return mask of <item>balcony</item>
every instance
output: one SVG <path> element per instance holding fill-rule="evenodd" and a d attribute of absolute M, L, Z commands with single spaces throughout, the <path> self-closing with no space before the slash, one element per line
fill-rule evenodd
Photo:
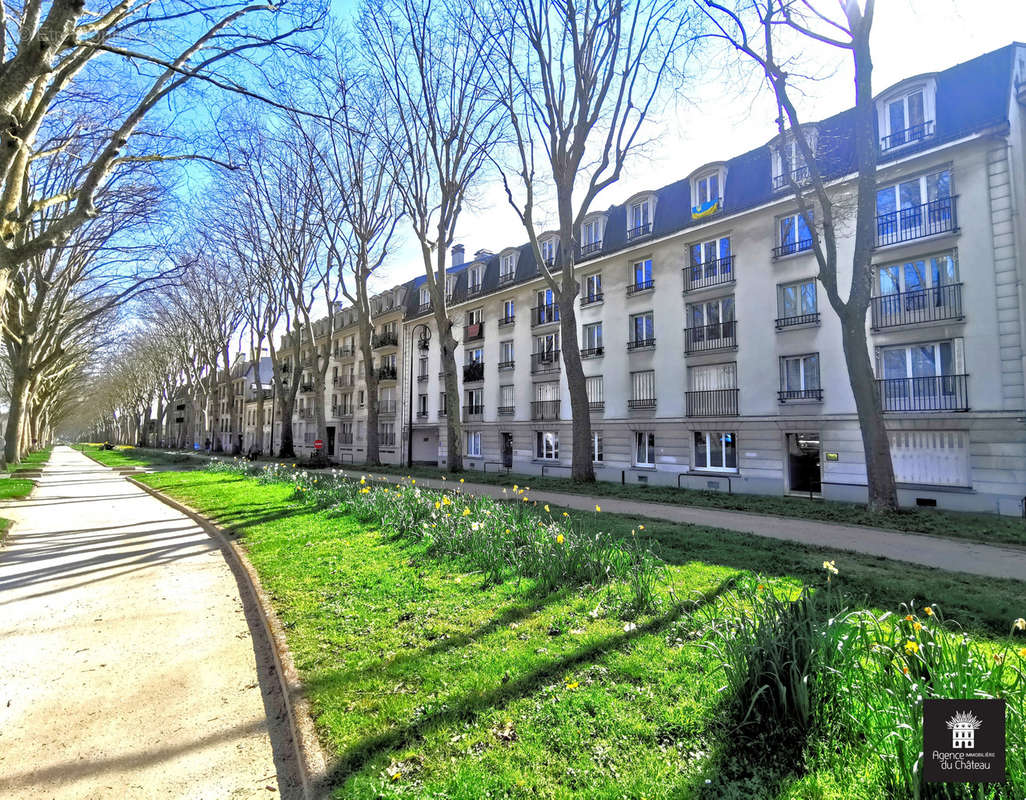
<path fill-rule="evenodd" d="M 627 286 L 626 291 L 627 296 L 632 296 L 636 294 L 654 289 L 654 279 L 649 279 L 632 284 Z"/>
<path fill-rule="evenodd" d="M 337 416 L 340 418 L 351 418 L 354 412 L 352 407 L 341 406 L 338 410 Z"/>
<path fill-rule="evenodd" d="M 353 387 L 356 382 L 355 375 L 340 375 L 338 376 L 334 376 L 332 380 L 333 386 L 338 387 Z"/>
<path fill-rule="evenodd" d="M 789 401 L 810 402 L 822 402 L 823 398 L 823 389 L 815 389 L 787 390 L 778 390 L 778 399 L 779 403 L 784 404 Z"/>
<path fill-rule="evenodd" d="M 484 366 L 483 362 L 472 362 L 463 366 L 463 378 L 464 382 L 478 382 L 484 380 Z"/>
<path fill-rule="evenodd" d="M 683 269 L 685 293 L 734 282 L 736 278 L 734 270 L 734 255 L 725 257 L 694 265 Z"/>
<path fill-rule="evenodd" d="M 506 371 L 514 369 L 515 364 L 514 360 L 510 359 L 512 360 L 500 361 L 498 364 L 498 371 Z"/>
<path fill-rule="evenodd" d="M 819 325 L 821 316 L 819 312 L 807 314 L 796 315 L 778 318 L 775 321 L 775 326 L 777 330 L 781 330 L 790 327 L 809 325 Z"/>
<path fill-rule="evenodd" d="M 513 415 L 515 410 L 513 406 L 499 406 L 497 409 L 497 413 L 501 416 L 506 416 Z"/>
<path fill-rule="evenodd" d="M 559 322 L 559 313 L 558 304 L 551 303 L 538 306 L 532 309 L 532 327 Z"/>
<path fill-rule="evenodd" d="M 929 120 L 902 130 L 896 131 L 886 136 L 881 137 L 880 146 L 881 153 L 915 142 L 919 142 L 934 137 L 934 121 Z"/>
<path fill-rule="evenodd" d="M 580 245 L 580 255 L 581 259 L 590 257 L 600 252 L 601 251 L 603 242 L 600 240 Z"/>
<path fill-rule="evenodd" d="M 501 273 L 498 277 L 498 286 L 503 287 L 512 284 L 515 280 L 515 272 L 511 272 L 507 273 Z"/>
<path fill-rule="evenodd" d="M 342 359 L 355 357 L 356 350 L 355 346 L 345 346 L 336 348 L 335 353 L 336 358 Z"/>
<path fill-rule="evenodd" d="M 516 318 L 512 315 L 509 316 L 505 316 L 498 319 L 498 326 L 501 327 L 512 325 Z"/>
<path fill-rule="evenodd" d="M 604 353 L 604 347 L 600 345 L 600 346 L 582 349 L 580 352 L 581 359 L 601 357 Z"/>
<path fill-rule="evenodd" d="M 628 399 L 628 409 L 632 410 L 645 409 L 654 409 L 656 406 L 656 400 L 653 396 L 652 398 L 644 398 Z"/>
<path fill-rule="evenodd" d="M 532 420 L 559 420 L 560 400 L 546 400 L 544 401 L 532 401 L 531 406 Z"/>
<path fill-rule="evenodd" d="M 377 377 L 379 381 L 395 381 L 397 378 L 397 370 L 395 366 L 382 366 L 377 369 Z"/>
<path fill-rule="evenodd" d="M 478 296 L 482 294 L 484 290 L 483 287 L 483 283 L 475 283 L 467 286 L 465 294 L 465 299 L 470 299 Z"/>
<path fill-rule="evenodd" d="M 876 246 L 881 247 L 957 231 L 957 196 L 952 196 L 878 215 L 876 219 L 877 231 Z"/>
<path fill-rule="evenodd" d="M 594 413 L 603 412 L 605 407 L 604 401 L 589 401 L 589 412 Z"/>
<path fill-rule="evenodd" d="M 705 417 L 738 416 L 738 403 L 739 389 L 735 388 L 715 390 L 693 391 L 685 392 L 686 408 L 685 413 L 687 417 Z"/>
<path fill-rule="evenodd" d="M 967 391 L 968 374 L 887 379 L 877 380 L 883 412 L 963 411 L 969 410 Z"/>
<path fill-rule="evenodd" d="M 386 432 L 378 431 L 378 443 L 380 447 L 385 447 L 387 448 L 396 446 L 396 434 L 393 432 Z"/>
<path fill-rule="evenodd" d="M 432 305 L 430 301 L 418 304 L 417 314 L 423 314 L 428 312 L 432 309 Z"/>
<path fill-rule="evenodd" d="M 947 320 L 959 320 L 964 319 L 961 294 L 962 284 L 958 283 L 911 291 L 879 296 L 871 298 L 871 308 L 872 328 L 877 329 Z"/>
<path fill-rule="evenodd" d="M 553 350 L 531 354 L 531 374 L 543 374 L 556 372 L 560 371 L 560 350 Z"/>
<path fill-rule="evenodd" d="M 428 418 L 428 412 L 425 410 L 418 410 L 416 413 L 416 418 L 419 420 L 424 420 Z"/>
<path fill-rule="evenodd" d="M 484 324 L 479 322 L 464 327 L 463 332 L 463 341 L 465 342 L 479 340 L 483 339 L 484 335 Z"/>
<path fill-rule="evenodd" d="M 383 406 L 379 407 L 378 416 L 382 418 L 394 418 L 397 412 L 396 405 L 392 404 L 392 405 Z"/>
<path fill-rule="evenodd" d="M 773 258 L 776 259 L 802 252 L 808 251 L 812 249 L 813 240 L 811 238 L 796 241 L 783 243 L 773 248 L 772 253 Z"/>
<path fill-rule="evenodd" d="M 736 331 L 737 325 L 736 321 L 727 321 L 709 325 L 689 328 L 685 328 L 685 353 L 690 354 L 737 347 Z"/>
<path fill-rule="evenodd" d="M 313 391 L 314 387 L 312 383 L 302 383 L 299 388 L 299 393 L 310 393 Z"/>
<path fill-rule="evenodd" d="M 585 307 L 591 305 L 603 302 L 604 296 L 602 292 L 596 292 L 589 295 L 581 295 L 580 303 L 581 307 Z"/>
<path fill-rule="evenodd" d="M 651 338 L 639 339 L 632 340 L 627 342 L 627 351 L 629 352 L 639 350 L 655 348 L 655 337 Z"/>
<path fill-rule="evenodd" d="M 626 237 L 628 242 L 638 239 L 651 233 L 652 229 L 651 223 L 643 223 L 641 225 L 628 229 L 626 233 Z"/>
<path fill-rule="evenodd" d="M 463 408 L 463 420 L 468 421 L 474 419 L 480 419 L 484 412 L 484 405 L 465 405 Z"/>
<path fill-rule="evenodd" d="M 386 331 L 379 334 L 375 334 L 372 338 L 372 344 L 373 348 L 396 347 L 398 344 L 398 338 L 396 333 L 392 331 Z"/>
<path fill-rule="evenodd" d="M 799 186 L 803 186 L 807 185 L 810 179 L 810 172 L 807 166 L 803 166 L 795 169 L 788 173 L 773 176 L 772 181 L 772 187 L 774 191 L 779 191 L 789 187 L 793 183 Z"/>

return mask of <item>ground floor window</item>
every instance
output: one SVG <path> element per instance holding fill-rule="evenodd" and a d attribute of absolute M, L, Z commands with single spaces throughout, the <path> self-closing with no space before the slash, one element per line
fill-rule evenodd
<path fill-rule="evenodd" d="M 558 433 L 550 431 L 536 431 L 536 457 L 540 459 L 553 460 L 558 459 Z"/>
<path fill-rule="evenodd" d="M 736 434 L 732 432 L 710 431 L 694 431 L 694 468 L 701 470 L 737 470 L 736 442 Z"/>
<path fill-rule="evenodd" d="M 603 462 L 603 440 L 601 432 L 592 432 L 592 457 L 594 462 Z"/>
<path fill-rule="evenodd" d="M 474 432 L 468 432 L 466 440 L 466 452 L 468 456 L 481 456 L 481 433 L 479 430 Z"/>
<path fill-rule="evenodd" d="M 643 466 L 650 467 L 655 466 L 655 432 L 641 431 L 635 432 L 635 457 L 634 462 L 636 466 Z"/>

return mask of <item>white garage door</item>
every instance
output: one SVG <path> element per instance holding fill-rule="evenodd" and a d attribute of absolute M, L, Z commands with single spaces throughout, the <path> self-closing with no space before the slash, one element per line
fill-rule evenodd
<path fill-rule="evenodd" d="M 891 451 L 896 481 L 903 483 L 961 486 L 970 486 L 968 433 L 960 431 L 903 431 L 891 433 Z"/>

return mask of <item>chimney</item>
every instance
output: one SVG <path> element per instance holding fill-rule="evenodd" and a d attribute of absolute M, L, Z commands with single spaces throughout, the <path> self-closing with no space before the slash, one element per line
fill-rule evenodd
<path fill-rule="evenodd" d="M 451 266 L 461 266 L 464 262 L 464 255 L 465 249 L 462 244 L 455 244 L 451 250 Z"/>
<path fill-rule="evenodd" d="M 475 252 L 475 260 L 480 261 L 485 259 L 485 258 L 493 255 L 492 251 L 485 249 L 481 249 Z"/>

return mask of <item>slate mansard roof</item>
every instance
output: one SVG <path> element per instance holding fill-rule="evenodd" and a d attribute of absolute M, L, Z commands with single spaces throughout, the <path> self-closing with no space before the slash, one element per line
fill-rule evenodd
<path fill-rule="evenodd" d="M 878 96 L 918 79 L 932 78 L 936 86 L 934 135 L 915 143 L 879 153 L 879 167 L 908 156 L 1007 123 L 1012 92 L 1013 56 L 1017 45 L 1013 43 L 937 73 L 910 77 L 881 92 Z M 631 246 L 702 225 L 770 202 L 787 194 L 772 187 L 772 141 L 766 144 L 723 162 L 727 171 L 720 209 L 715 215 L 698 220 L 691 219 L 691 175 L 648 193 L 655 198 L 651 234 L 632 240 Z M 855 145 L 852 126 L 853 108 L 821 121 L 804 123 L 817 131 L 817 151 L 821 170 L 828 181 L 853 173 L 855 166 Z M 627 204 L 619 204 L 604 210 L 606 220 L 601 249 L 577 260 L 577 264 L 622 250 L 627 246 L 626 226 Z M 466 300 L 467 271 L 472 265 L 484 263 L 483 296 L 498 289 L 500 255 L 503 251 L 447 269 L 447 274 L 457 274 L 453 303 Z M 503 288 L 532 281 L 540 276 L 530 243 L 514 248 L 518 252 L 515 279 Z M 424 315 L 419 311 L 419 290 L 427 280 L 421 275 L 407 283 L 406 314 L 407 319 Z"/>

